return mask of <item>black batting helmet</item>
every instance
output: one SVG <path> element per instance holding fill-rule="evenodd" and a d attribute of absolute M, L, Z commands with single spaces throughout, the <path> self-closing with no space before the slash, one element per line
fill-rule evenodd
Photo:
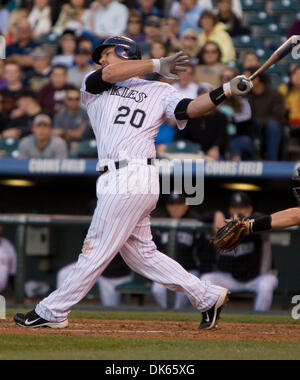
<path fill-rule="evenodd" d="M 99 64 L 99 61 L 101 57 L 102 51 L 108 47 L 115 47 L 115 54 L 121 58 L 127 60 L 136 60 L 141 59 L 141 53 L 139 48 L 135 41 L 127 37 L 123 36 L 114 36 L 116 37 L 111 37 L 107 39 L 100 45 L 94 50 L 92 57 L 95 63 Z"/>
<path fill-rule="evenodd" d="M 293 192 L 299 205 L 300 205 L 300 189 L 299 185 L 300 181 L 300 168 L 299 166 L 296 170 L 297 175 L 294 175 L 292 179 L 295 184 L 296 187 L 293 187 Z"/>

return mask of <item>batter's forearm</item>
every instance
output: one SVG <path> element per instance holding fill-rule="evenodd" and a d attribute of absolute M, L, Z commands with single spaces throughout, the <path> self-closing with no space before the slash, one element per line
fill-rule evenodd
<path fill-rule="evenodd" d="M 190 102 L 187 108 L 187 116 L 190 118 L 196 118 L 200 117 L 205 114 L 212 111 L 226 99 L 234 95 L 241 96 L 245 95 L 251 90 L 253 86 L 252 82 L 248 80 L 245 76 L 237 76 L 229 82 L 225 83 L 220 87 L 212 91 L 208 94 L 202 95 Z M 243 89 L 240 89 L 242 85 Z"/>
<path fill-rule="evenodd" d="M 109 65 L 103 68 L 102 73 L 102 78 L 105 82 L 112 83 L 120 82 L 129 79 L 133 77 L 145 75 L 151 73 L 153 73 L 154 69 L 154 64 L 152 58 L 147 60 L 131 60 Z"/>
<path fill-rule="evenodd" d="M 189 103 L 188 107 L 187 108 L 187 113 L 188 117 L 192 119 L 200 117 L 205 114 L 212 111 L 216 108 L 216 106 L 212 101 L 209 94 L 205 94 L 198 97 Z"/>
<path fill-rule="evenodd" d="M 226 99 L 232 96 L 232 93 L 230 87 L 230 83 L 225 83 L 220 87 L 214 90 L 209 93 L 202 95 L 193 100 L 189 105 L 187 109 L 187 114 L 189 118 L 196 118 L 200 117 L 205 114 L 212 111 Z"/>

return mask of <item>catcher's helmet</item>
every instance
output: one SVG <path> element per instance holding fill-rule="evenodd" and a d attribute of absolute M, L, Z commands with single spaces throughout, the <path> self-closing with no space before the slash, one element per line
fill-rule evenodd
<path fill-rule="evenodd" d="M 135 41 L 127 37 L 121 36 L 117 36 L 115 37 L 111 37 L 107 39 L 100 45 L 94 50 L 92 58 L 93 58 L 94 62 L 98 64 L 101 57 L 102 51 L 108 47 L 115 46 L 115 54 L 121 58 L 127 60 L 134 60 L 141 59 L 141 53 L 139 48 Z"/>
<path fill-rule="evenodd" d="M 294 187 L 293 188 L 293 192 L 296 198 L 299 205 L 300 205 L 300 186 L 299 188 L 300 180 L 300 167 L 296 168 L 297 174 L 292 178 L 296 186 Z"/>

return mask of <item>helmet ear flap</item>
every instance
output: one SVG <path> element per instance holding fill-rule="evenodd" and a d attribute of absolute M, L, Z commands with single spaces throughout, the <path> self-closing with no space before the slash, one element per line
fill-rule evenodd
<path fill-rule="evenodd" d="M 127 59 L 128 61 L 129 57 L 129 52 L 130 54 L 129 50 L 131 49 L 124 47 L 126 46 L 116 45 L 114 50 L 116 55 L 120 57 L 120 58 Z"/>

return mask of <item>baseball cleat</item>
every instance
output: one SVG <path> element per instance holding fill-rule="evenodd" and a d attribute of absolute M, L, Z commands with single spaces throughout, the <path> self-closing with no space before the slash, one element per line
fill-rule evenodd
<path fill-rule="evenodd" d="M 14 316 L 14 320 L 18 326 L 25 327 L 37 328 L 42 327 L 46 327 L 56 329 L 60 329 L 68 327 L 68 320 L 66 320 L 62 322 L 51 322 L 46 320 L 42 318 L 33 310 L 25 314 L 18 313 Z"/>
<path fill-rule="evenodd" d="M 217 301 L 214 306 L 210 309 L 204 312 L 202 312 L 202 317 L 203 315 L 202 321 L 199 326 L 199 330 L 204 329 L 208 330 L 213 328 L 216 327 L 217 322 L 220 316 L 221 311 L 224 306 L 228 301 L 228 296 L 230 293 L 227 288 L 222 288 L 221 294 L 220 295 Z"/>

